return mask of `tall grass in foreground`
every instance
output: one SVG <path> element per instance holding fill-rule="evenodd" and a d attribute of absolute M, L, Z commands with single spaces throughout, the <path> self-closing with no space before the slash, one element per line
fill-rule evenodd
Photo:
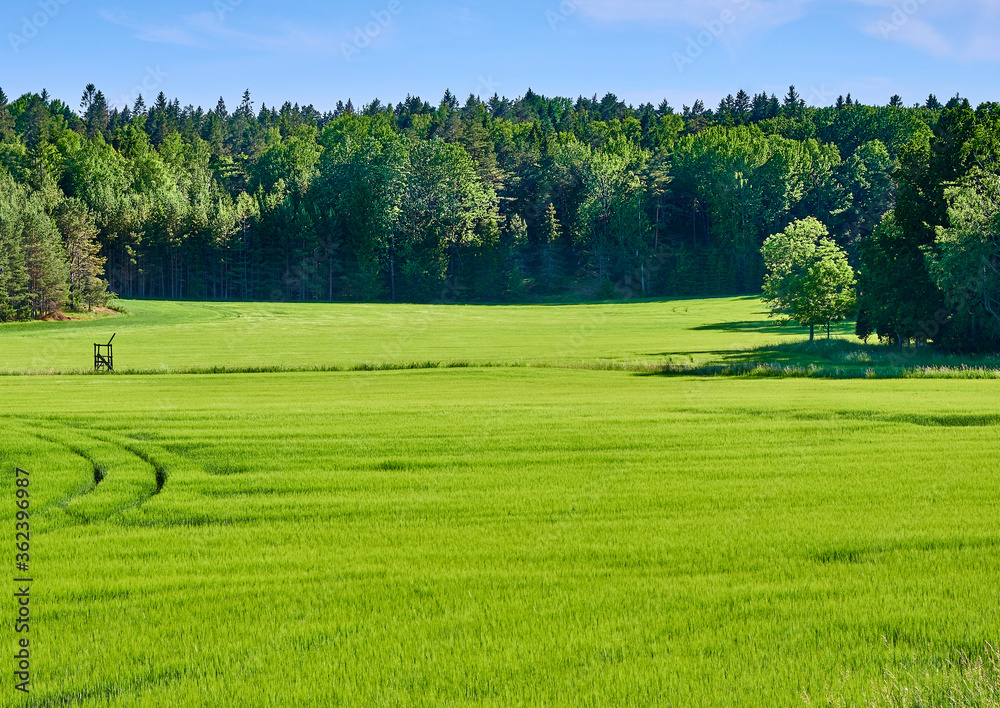
<path fill-rule="evenodd" d="M 988 644 L 983 656 L 970 658 L 963 655 L 955 662 L 948 661 L 938 666 L 920 669 L 901 665 L 897 671 L 887 671 L 881 684 L 874 687 L 870 698 L 860 705 L 876 708 L 1000 708 L 1000 651 Z M 825 706 L 829 708 L 848 708 L 857 705 L 840 696 L 829 694 L 820 702 L 807 695 L 802 696 L 807 706 Z"/>

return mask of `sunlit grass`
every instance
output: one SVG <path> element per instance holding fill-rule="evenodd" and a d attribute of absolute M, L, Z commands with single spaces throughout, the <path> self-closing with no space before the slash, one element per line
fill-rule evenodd
<path fill-rule="evenodd" d="M 38 516 L 37 704 L 128 705 L 794 705 L 851 669 L 843 694 L 860 701 L 888 667 L 910 657 L 979 652 L 1000 626 L 998 533 L 1000 418 L 994 384 L 974 381 L 831 381 L 662 378 L 601 371 L 467 368 L 452 370 L 145 377 L 15 377 L 0 381 L 0 422 L 18 421 L 13 438 L 44 448 L 44 457 L 7 444 L 3 465 L 32 466 L 39 494 L 51 484 L 64 492 L 85 474 L 77 447 L 108 468 L 100 520 L 53 508 Z M 167 475 L 162 491 L 154 495 L 157 468 Z"/>
<path fill-rule="evenodd" d="M 84 322 L 0 324 L 0 372 L 78 373 L 93 369 L 93 343 L 106 343 L 115 332 L 115 367 L 122 371 L 142 372 L 335 369 L 460 361 L 475 365 L 521 363 L 597 364 L 602 362 L 639 361 L 651 366 L 671 362 L 706 362 L 732 350 L 803 339 L 804 329 L 778 326 L 768 319 L 760 300 L 755 298 L 723 298 L 702 300 L 553 306 L 327 305 L 317 304 L 126 302 L 128 316 Z"/>
<path fill-rule="evenodd" d="M 999 634 L 1000 405 L 990 358 L 959 360 L 923 351 L 895 370 L 894 349 L 862 346 L 842 327 L 839 341 L 807 343 L 802 331 L 770 323 L 753 298 L 533 308 L 166 303 L 132 302 L 126 317 L 95 321 L 0 325 L 0 485 L 0 499 L 14 500 L 13 466 L 32 471 L 34 694 L 25 702 L 4 688 L 0 704 L 110 706 L 337 705 L 784 706 L 824 700 L 851 706 L 994 675 L 987 643 Z M 87 370 L 93 346 L 116 332 L 118 375 L 36 375 Z M 13 544 L 13 504 L 2 503 L 5 539 Z M 905 377 L 954 375 L 962 363 L 967 380 Z M 9 593 L 0 610 L 12 616 Z"/>

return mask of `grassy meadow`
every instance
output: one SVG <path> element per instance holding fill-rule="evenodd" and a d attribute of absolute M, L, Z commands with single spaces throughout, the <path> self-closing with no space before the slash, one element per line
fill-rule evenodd
<path fill-rule="evenodd" d="M 484 364 L 537 363 L 570 365 L 613 362 L 686 363 L 707 362 L 735 351 L 803 339 L 806 330 L 769 321 L 759 299 L 749 297 L 658 302 L 549 306 L 341 305 L 130 301 L 123 304 L 129 316 L 70 323 L 36 322 L 1 326 L 0 373 L 49 372 L 81 372 L 93 369 L 93 343 L 106 343 L 115 332 L 116 368 L 122 371 L 158 371 L 183 372 L 190 369 L 274 367 L 302 368 L 437 362 Z M 848 338 L 853 327 L 840 325 L 837 333 Z"/>
<path fill-rule="evenodd" d="M 803 330 L 775 327 L 751 298 L 563 307 L 473 307 L 269 305 L 128 302 L 126 318 L 0 326 L 0 367 L 9 373 L 87 370 L 95 343 L 114 333 L 118 368 L 163 374 L 0 376 L 0 462 L 4 539 L 13 545 L 14 465 L 32 474 L 32 693 L 26 699 L 4 685 L 0 704 L 43 706 L 321 706 L 338 705 L 757 706 L 860 705 L 895 666 L 924 671 L 982 653 L 1000 635 L 1000 470 L 1000 405 L 996 381 L 963 379 L 831 380 L 669 376 L 599 369 L 602 362 L 701 363 L 802 346 Z M 463 362 L 462 368 L 367 371 L 313 371 L 196 375 L 184 371 L 223 367 L 344 367 L 426 361 Z M 13 656 L 14 634 L 7 631 L 2 652 Z M 9 618 L 15 607 L 8 591 L 0 606 Z"/>

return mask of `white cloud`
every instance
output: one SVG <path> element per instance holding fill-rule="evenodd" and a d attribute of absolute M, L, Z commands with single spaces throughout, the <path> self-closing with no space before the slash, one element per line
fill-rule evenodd
<path fill-rule="evenodd" d="M 578 0 L 580 9 L 583 14 L 602 22 L 651 22 L 696 25 L 716 19 L 726 11 L 739 18 L 751 18 L 755 24 L 766 25 L 783 24 L 802 16 L 802 6 L 813 0 Z"/>
<path fill-rule="evenodd" d="M 102 9 L 100 14 L 103 19 L 111 23 L 130 29 L 135 32 L 134 37 L 141 40 L 155 43 L 172 44 L 187 46 L 204 46 L 195 35 L 178 26 L 162 25 L 154 25 L 137 22 L 123 12 L 113 13 Z"/>
<path fill-rule="evenodd" d="M 1000 61 L 1000 0 L 842 0 L 848 5 L 861 6 L 852 10 L 858 30 L 876 38 L 907 45 L 937 57 L 965 61 Z M 736 17 L 726 33 L 734 38 L 794 22 L 820 6 L 821 0 L 574 0 L 582 15 L 603 23 L 666 24 L 703 28 L 728 12 Z"/>
<path fill-rule="evenodd" d="M 887 19 L 882 19 L 865 27 L 866 31 L 871 35 L 880 39 L 900 42 L 921 50 L 940 58 L 949 57 L 953 52 L 952 45 L 940 32 L 926 22 L 914 17 L 908 18 L 904 24 L 897 24 Z"/>
<path fill-rule="evenodd" d="M 353 31 L 345 28 L 337 37 L 309 30 L 290 22 L 281 23 L 266 32 L 252 32 L 238 30 L 216 13 L 204 12 L 182 17 L 174 24 L 154 24 L 137 20 L 127 14 L 102 11 L 101 15 L 106 21 L 131 29 L 135 38 L 147 42 L 205 48 L 215 48 L 236 46 L 253 50 L 279 52 L 307 52 L 329 54 L 341 53 L 341 42 L 350 42 Z"/>
<path fill-rule="evenodd" d="M 864 30 L 875 37 L 908 45 L 937 57 L 963 61 L 995 61 L 1000 58 L 1000 6 L 1000 0 L 955 0 L 945 3 L 928 0 L 909 0 L 905 2 L 894 0 L 854 0 L 865 5 L 880 8 L 881 12 L 863 26 Z"/>

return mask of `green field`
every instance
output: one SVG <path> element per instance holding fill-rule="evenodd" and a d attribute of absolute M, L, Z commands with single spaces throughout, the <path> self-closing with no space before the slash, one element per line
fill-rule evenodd
<path fill-rule="evenodd" d="M 178 371 L 216 367 L 349 367 L 361 364 L 400 364 L 434 362 L 579 364 L 597 362 L 702 362 L 747 348 L 806 338 L 803 329 L 768 321 L 759 298 L 732 298 L 644 303 L 561 306 L 519 306 L 347 305 L 139 302 L 124 303 L 131 316 L 74 323 L 38 322 L 0 326 L 3 348 L 0 357 L 0 372 L 79 372 L 93 368 L 93 343 L 104 343 L 116 332 L 116 365 L 119 370 Z M 844 337 L 854 328 L 843 324 L 837 331 Z"/>
<path fill-rule="evenodd" d="M 87 376 L 0 376 L 0 462 L 5 543 L 14 546 L 14 465 L 30 470 L 32 510 L 32 695 L 21 700 L 5 665 L 2 705 L 167 706 L 545 705 L 786 706 L 826 697 L 825 687 L 856 700 L 901 661 L 922 667 L 981 652 L 1000 635 L 1000 435 L 998 383 L 986 380 L 837 380 L 665 377 L 585 367 L 610 362 L 708 361 L 750 348 L 802 339 L 802 332 L 769 324 L 753 299 L 533 308 L 125 303 L 132 316 L 86 322 L 0 326 L 0 365 L 9 372 L 86 370 L 93 345 L 115 332 L 118 368 L 175 372 L 213 367 L 350 367 L 360 363 L 465 362 L 469 367 L 413 370 Z M 7 631 L 1 654 L 13 657 L 15 634 Z M 1 611 L 13 618 L 12 592 L 5 592 Z"/>

